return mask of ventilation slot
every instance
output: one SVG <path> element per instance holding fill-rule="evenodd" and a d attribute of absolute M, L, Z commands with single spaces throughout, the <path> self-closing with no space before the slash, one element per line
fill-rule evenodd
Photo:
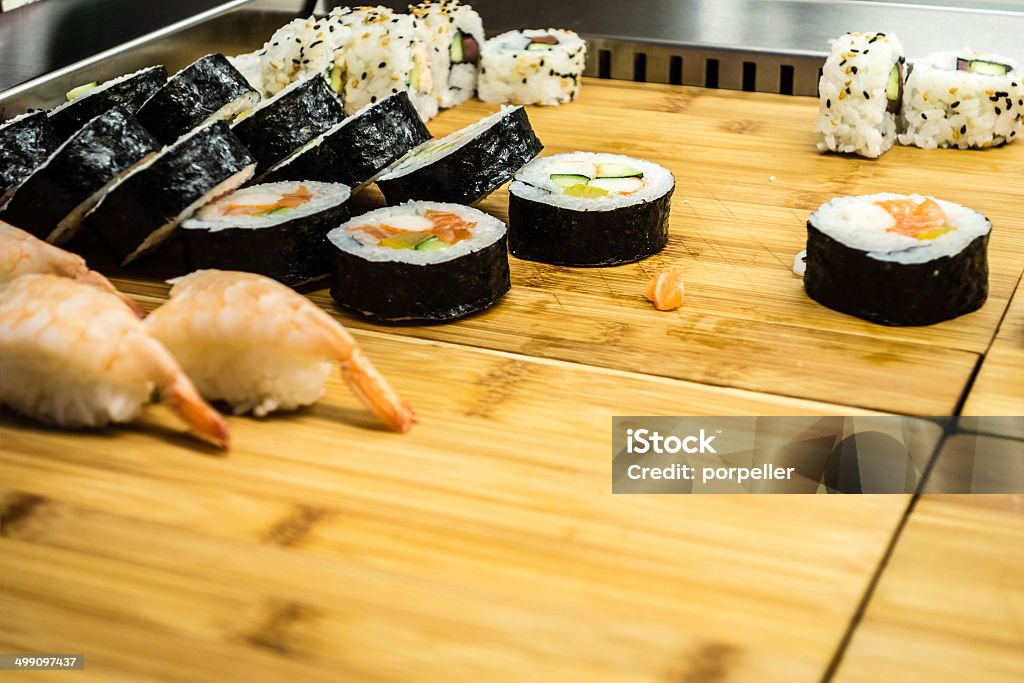
<path fill-rule="evenodd" d="M 705 87 L 710 88 L 718 88 L 719 80 L 719 60 L 710 58 L 706 60 L 705 83 Z"/>
<path fill-rule="evenodd" d="M 753 62 L 743 62 L 742 77 L 742 91 L 752 92 L 756 90 L 756 64 Z"/>
<path fill-rule="evenodd" d="M 779 93 L 785 95 L 793 95 L 794 75 L 794 67 L 790 65 L 782 65 L 780 68 L 780 86 Z"/>
<path fill-rule="evenodd" d="M 647 78 L 647 55 L 644 53 L 636 53 L 634 57 L 633 74 L 633 80 L 637 82 L 646 82 Z"/>
<path fill-rule="evenodd" d="M 611 76 L 611 50 L 601 49 L 598 54 L 598 77 L 604 79 L 609 79 Z"/>
<path fill-rule="evenodd" d="M 683 81 L 683 58 L 680 56 L 671 56 L 669 63 L 669 84 L 674 85 L 682 85 Z"/>

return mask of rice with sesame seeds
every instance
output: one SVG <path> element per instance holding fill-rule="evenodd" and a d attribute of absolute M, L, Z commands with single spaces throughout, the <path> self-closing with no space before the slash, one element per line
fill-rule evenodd
<path fill-rule="evenodd" d="M 454 0 L 425 0 L 417 5 L 410 6 L 409 12 L 418 18 L 418 31 L 421 38 L 429 48 L 434 93 L 439 99 L 440 106 L 444 108 L 454 107 L 472 97 L 476 90 L 480 50 L 485 41 L 483 23 L 478 13 L 470 6 Z"/>
<path fill-rule="evenodd" d="M 485 42 L 481 52 L 481 67 L 478 84 L 478 97 L 485 102 L 500 103 L 556 105 L 573 101 L 579 92 L 587 53 L 586 43 L 574 32 L 560 29 L 508 31 Z"/>
<path fill-rule="evenodd" d="M 821 136 L 818 146 L 818 150 L 857 154 L 876 159 L 893 146 L 897 137 L 897 112 L 900 105 L 900 92 L 892 92 L 892 85 L 902 90 L 905 76 L 903 50 L 897 38 L 883 33 L 848 33 L 832 42 L 831 50 L 824 66 L 819 84 L 819 116 L 816 127 Z"/>

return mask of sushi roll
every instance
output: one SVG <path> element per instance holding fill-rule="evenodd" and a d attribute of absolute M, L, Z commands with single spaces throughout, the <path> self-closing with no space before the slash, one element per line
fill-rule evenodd
<path fill-rule="evenodd" d="M 275 281 L 257 274 L 203 269 L 172 281 L 169 301 L 149 315 L 144 326 L 172 352 L 208 400 L 222 400 L 231 405 L 237 415 L 248 412 L 261 417 L 275 410 L 290 410 L 317 402 L 324 393 L 324 382 L 336 363 L 342 376 L 355 395 L 393 430 L 407 433 L 415 419 L 413 410 L 400 398 L 365 355 L 349 332 L 336 320 L 300 294 Z"/>
<path fill-rule="evenodd" d="M 938 147 L 966 149 L 998 146 L 1015 141 L 1024 127 L 1024 76 L 1015 60 L 964 50 L 933 55 L 913 62 L 913 69 L 907 81 L 904 109 L 907 130 L 899 135 L 900 143 L 930 149 Z"/>
<path fill-rule="evenodd" d="M 312 140 L 268 172 L 263 179 L 267 182 L 286 180 L 314 180 L 343 183 L 355 188 L 361 187 L 408 153 L 431 138 L 430 134 L 405 91 L 400 91 L 368 106 Z"/>
<path fill-rule="evenodd" d="M 94 207 L 106 190 L 122 175 L 160 149 L 160 145 L 134 117 L 119 107 L 114 107 L 90 121 L 64 143 L 34 172 L 19 186 L 0 215 L 3 219 L 53 243 L 62 243 L 73 237 L 80 227 L 85 214 Z"/>
<path fill-rule="evenodd" d="M 262 172 L 281 162 L 293 152 L 314 138 L 345 119 L 344 107 L 322 76 L 314 76 L 293 83 L 271 98 L 264 101 L 233 125 L 233 131 L 257 160 L 257 173 Z"/>
<path fill-rule="evenodd" d="M 304 181 L 254 185 L 228 194 L 203 207 L 191 218 L 183 222 L 180 232 L 190 269 L 215 268 L 260 273 L 288 285 L 301 284 L 329 274 L 332 260 L 325 234 L 349 218 L 350 188 L 346 185 Z"/>
<path fill-rule="evenodd" d="M 0 124 L 0 208 L 4 205 L 15 189 L 53 153 L 64 139 L 59 135 L 45 112 L 38 111 L 19 116 Z"/>
<path fill-rule="evenodd" d="M 987 245 L 991 228 L 989 220 L 970 208 L 931 197 L 887 193 L 834 199 L 813 213 L 808 222 L 804 285 L 809 297 L 829 308 L 876 323 L 895 326 L 930 325 L 974 311 L 984 305 L 988 290 Z"/>
<path fill-rule="evenodd" d="M 479 15 L 472 7 L 457 0 L 428 0 L 409 7 L 410 13 L 417 18 L 417 29 L 422 40 L 428 46 L 434 92 L 442 108 L 449 108 L 457 105 L 472 97 L 476 90 L 481 48 L 485 39 L 483 24 Z"/>
<path fill-rule="evenodd" d="M 163 144 L 170 144 L 181 136 L 206 123 L 223 119 L 231 119 L 252 109 L 260 102 L 260 96 L 223 54 L 211 54 L 197 60 L 173 76 L 143 104 L 137 113 L 138 120 Z"/>
<path fill-rule="evenodd" d="M 475 209 L 461 205 L 432 202 L 412 202 L 372 211 L 349 221 L 329 233 L 328 238 L 334 249 L 335 266 L 331 294 L 341 308 L 376 320 L 424 322 L 451 320 L 490 307 L 510 289 L 510 281 L 505 226 L 501 221 Z"/>
<path fill-rule="evenodd" d="M 56 108 L 49 113 L 50 120 L 57 132 L 65 139 L 77 131 L 87 122 L 115 106 L 119 106 L 129 113 L 136 114 L 141 107 L 167 80 L 167 69 L 159 65 L 146 68 L 134 73 L 119 77 L 102 83 L 94 82 L 80 86 L 67 93 L 68 102 Z"/>
<path fill-rule="evenodd" d="M 56 275 L 23 275 L 0 290 L 0 402 L 16 412 L 51 425 L 72 428 L 93 428 L 136 420 L 155 392 L 161 401 L 202 437 L 226 448 L 230 433 L 222 417 L 202 400 L 191 381 L 165 347 L 148 334 L 140 319 L 115 295 L 98 287 Z"/>
<path fill-rule="evenodd" d="M 503 33 L 485 42 L 481 51 L 480 70 L 477 88 L 479 98 L 485 102 L 500 103 L 556 105 L 570 102 L 578 95 L 585 66 L 587 51 L 586 43 L 573 31 L 559 29 L 538 29 Z"/>
<path fill-rule="evenodd" d="M 667 245 L 671 202 L 676 180 L 668 170 L 651 162 L 619 155 L 577 152 L 536 159 L 517 173 L 510 187 L 509 218 L 509 247 L 512 254 L 523 259 L 561 265 L 590 266 L 614 265 L 636 261 L 658 252 Z"/>
<path fill-rule="evenodd" d="M 118 181 L 86 218 L 86 224 L 107 243 L 122 264 L 126 264 L 157 247 L 172 235 L 177 226 L 199 208 L 221 195 L 236 189 L 253 177 L 255 161 L 222 120 L 197 129 L 137 167 Z"/>
<path fill-rule="evenodd" d="M 817 145 L 819 150 L 855 154 L 870 158 L 877 158 L 890 149 L 897 140 L 897 120 L 902 105 L 906 74 L 903 48 L 895 36 L 882 33 L 849 33 L 833 41 L 830 53 L 825 63 L 819 83 L 819 115 L 816 128 L 821 137 Z"/>
<path fill-rule="evenodd" d="M 292 83 L 317 75 L 325 77 L 336 94 L 342 95 L 344 82 L 346 49 L 351 37 L 351 29 L 342 22 L 338 16 L 330 15 L 322 18 L 312 17 L 295 19 L 276 31 L 262 48 L 256 52 L 228 58 L 257 90 L 267 97 L 275 95 Z"/>
<path fill-rule="evenodd" d="M 377 179 L 377 184 L 390 205 L 412 200 L 431 200 L 465 204 L 472 204 L 504 184 L 523 166 L 539 154 L 544 147 L 533 130 L 525 110 L 521 107 L 503 107 L 500 111 L 443 138 L 429 142 Z"/>
<path fill-rule="evenodd" d="M 394 93 L 405 90 L 422 118 L 427 122 L 438 113 L 438 97 L 434 91 L 429 53 L 417 30 L 417 19 L 409 15 L 396 13 L 389 8 L 379 7 L 337 8 L 328 16 L 339 21 L 351 30 L 351 39 L 346 51 L 346 78 L 343 85 L 346 110 L 353 113 Z"/>

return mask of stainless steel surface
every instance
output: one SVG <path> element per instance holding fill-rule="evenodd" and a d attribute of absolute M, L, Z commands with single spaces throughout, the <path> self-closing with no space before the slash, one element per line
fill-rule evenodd
<path fill-rule="evenodd" d="M 557 4 L 547 0 L 475 0 L 472 4 L 481 14 L 490 34 L 515 28 L 556 26 L 574 29 L 589 40 L 591 50 L 586 72 L 589 76 L 815 96 L 818 72 L 830 39 L 848 30 L 879 30 L 898 34 L 910 55 L 971 45 L 1022 58 L 1020 36 L 1024 35 L 1024 0 L 986 0 L 980 10 L 937 6 L 954 0 L 914 0 L 898 3 L 881 0 L 637 0 L 626 2 L 607 0 Z M 239 53 L 259 47 L 277 27 L 287 22 L 302 5 L 302 0 L 233 0 L 214 9 L 0 94 L 0 110 L 9 116 L 31 108 L 50 107 L 60 102 L 67 90 L 84 82 L 104 79 L 160 62 L 174 70 L 209 52 Z M 383 3 L 402 8 L 407 3 L 387 1 Z M 321 1 L 320 12 L 335 4 Z"/>

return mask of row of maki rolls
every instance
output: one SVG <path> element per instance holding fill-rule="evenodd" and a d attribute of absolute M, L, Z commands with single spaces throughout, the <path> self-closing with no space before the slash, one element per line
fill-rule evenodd
<path fill-rule="evenodd" d="M 969 49 L 934 54 L 908 61 L 898 37 L 884 33 L 848 33 L 833 41 L 819 81 L 819 116 L 815 127 L 820 136 L 818 149 L 877 158 L 897 144 L 926 148 L 984 149 L 1013 143 L 1024 131 L 1024 74 L 1015 59 Z"/>
<path fill-rule="evenodd" d="M 586 61 L 586 43 L 574 32 L 561 29 L 538 29 L 506 32 L 487 41 L 482 18 L 470 5 L 454 0 L 427 0 L 399 12 L 384 6 L 338 7 L 325 16 L 296 19 L 277 30 L 259 50 L 229 58 L 255 90 L 268 97 L 291 85 L 314 75 L 324 75 L 350 114 L 397 92 L 406 92 L 422 118 L 427 122 L 441 109 L 453 107 L 476 95 L 485 102 L 504 104 L 533 104 L 556 105 L 572 101 L 579 92 Z"/>

